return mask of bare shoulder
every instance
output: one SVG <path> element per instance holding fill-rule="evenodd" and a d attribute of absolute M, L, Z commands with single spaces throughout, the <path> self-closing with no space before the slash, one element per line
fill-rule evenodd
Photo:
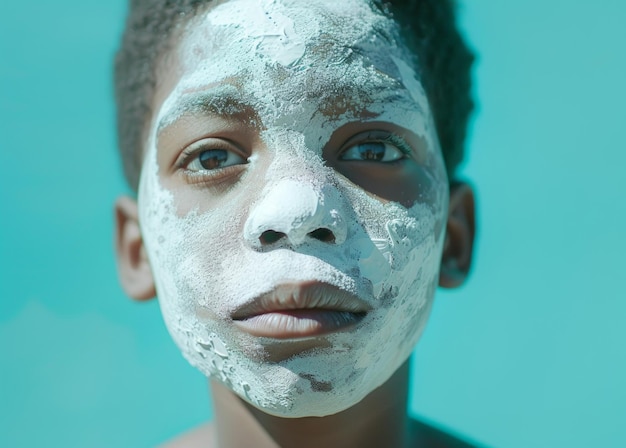
<path fill-rule="evenodd" d="M 412 431 L 414 435 L 414 446 L 417 447 L 440 448 L 480 448 L 485 446 L 472 441 L 469 441 L 458 436 L 421 421 L 413 419 L 412 422 Z"/>
<path fill-rule="evenodd" d="M 214 431 L 212 423 L 207 423 L 190 430 L 160 445 L 160 448 L 212 448 L 215 446 L 214 441 Z"/>

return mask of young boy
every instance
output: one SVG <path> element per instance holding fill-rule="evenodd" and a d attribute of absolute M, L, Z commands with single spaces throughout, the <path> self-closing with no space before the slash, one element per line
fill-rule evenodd
<path fill-rule="evenodd" d="M 121 282 L 129 296 L 143 301 L 157 295 L 167 327 L 186 359 L 210 378 L 216 422 L 175 441 L 174 446 L 263 447 L 344 447 L 469 446 L 407 416 L 408 358 L 427 321 L 436 286 L 455 287 L 462 283 L 470 267 L 474 229 L 473 194 L 466 184 L 450 181 L 461 158 L 466 123 L 471 107 L 468 90 L 471 57 L 455 29 L 452 8 L 447 0 L 398 1 L 383 5 L 373 0 L 174 0 L 165 2 L 133 0 L 116 68 L 119 135 L 126 176 L 138 193 L 137 201 L 124 196 L 116 202 L 117 244 Z"/>

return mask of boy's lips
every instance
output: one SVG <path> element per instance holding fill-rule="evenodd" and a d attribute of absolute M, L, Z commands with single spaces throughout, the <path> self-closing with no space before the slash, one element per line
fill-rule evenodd
<path fill-rule="evenodd" d="M 308 283 L 284 284 L 278 286 L 271 291 L 261 295 L 234 311 L 231 316 L 237 327 L 254 336 L 281 339 L 301 338 L 322 335 L 346 329 L 360 322 L 372 307 L 354 295 L 328 284 L 319 282 L 306 282 Z"/>

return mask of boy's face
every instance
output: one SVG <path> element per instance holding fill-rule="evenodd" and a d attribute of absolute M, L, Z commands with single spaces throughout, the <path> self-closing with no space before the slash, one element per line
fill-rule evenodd
<path fill-rule="evenodd" d="M 230 0 L 198 15 L 187 24 L 170 55 L 162 61 L 139 195 L 140 224 L 166 324 L 186 358 L 207 375 L 217 379 L 247 401 L 270 414 L 292 417 L 329 415 L 349 408 L 387 380 L 410 354 L 426 323 L 437 283 L 448 204 L 448 184 L 429 106 L 408 50 L 397 41 L 395 24 L 363 0 L 322 0 L 296 1 Z"/>

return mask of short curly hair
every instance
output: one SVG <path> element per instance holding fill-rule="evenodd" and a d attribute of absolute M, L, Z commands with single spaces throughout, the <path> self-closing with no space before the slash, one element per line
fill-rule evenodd
<path fill-rule="evenodd" d="M 471 97 L 471 68 L 474 57 L 463 40 L 456 25 L 454 0 L 387 0 L 382 5 L 399 25 L 402 36 L 411 50 L 415 52 L 419 60 L 422 79 L 432 110 L 449 178 L 453 178 L 456 167 L 463 160 L 466 131 L 473 104 Z M 202 8 L 215 0 L 130 0 L 128 16 L 120 47 L 115 58 L 114 82 L 117 111 L 118 142 L 126 181 L 137 192 L 141 168 L 143 148 L 147 126 L 152 116 L 151 104 L 154 96 L 159 58 L 167 51 L 174 31 L 178 25 L 194 16 Z"/>

